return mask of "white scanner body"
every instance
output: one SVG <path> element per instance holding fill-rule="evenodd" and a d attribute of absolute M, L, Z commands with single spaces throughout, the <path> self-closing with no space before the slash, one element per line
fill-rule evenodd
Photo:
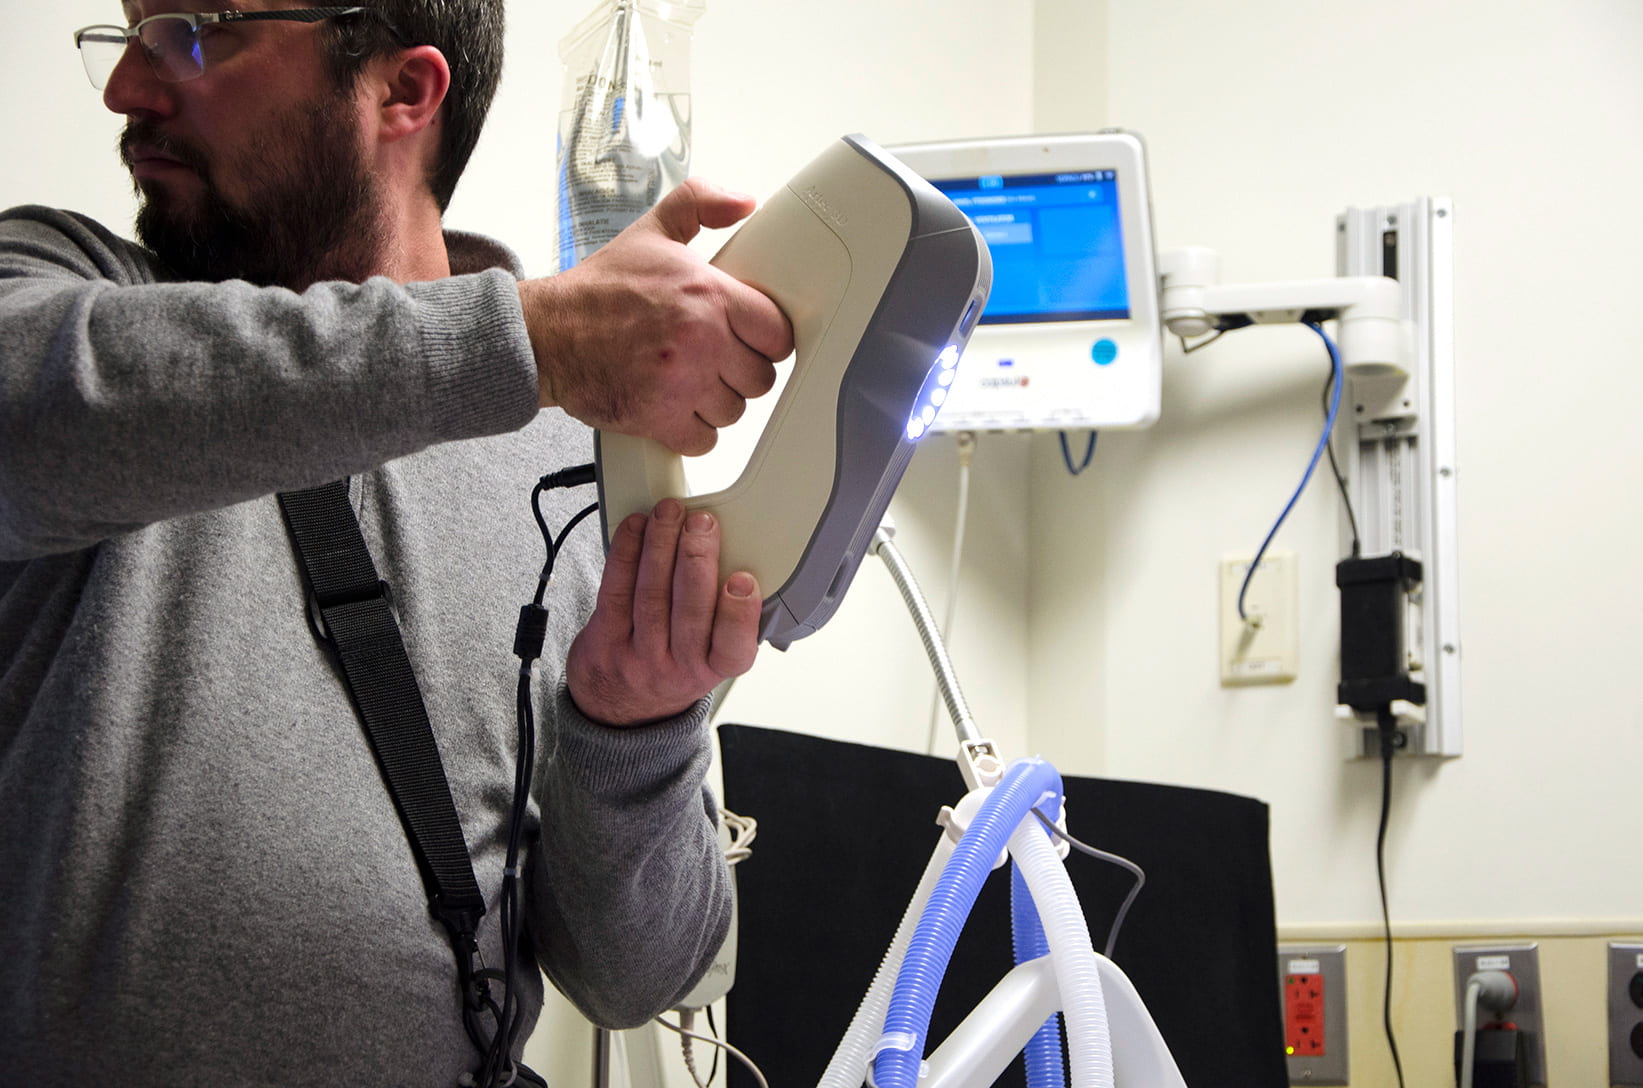
<path fill-rule="evenodd" d="M 731 486 L 691 496 L 680 457 L 652 440 L 606 432 L 596 434 L 597 476 L 605 541 L 624 518 L 674 496 L 689 510 L 709 510 L 721 523 L 721 578 L 739 569 L 753 573 L 765 595 L 759 637 L 782 649 L 820 628 L 838 607 L 928 422 L 946 392 L 940 372 L 954 365 L 979 317 L 992 283 L 988 247 L 961 211 L 923 179 L 864 138 L 850 135 L 833 144 L 748 218 L 713 259 L 714 264 L 772 297 L 795 330 L 794 368 L 744 469 Z"/>

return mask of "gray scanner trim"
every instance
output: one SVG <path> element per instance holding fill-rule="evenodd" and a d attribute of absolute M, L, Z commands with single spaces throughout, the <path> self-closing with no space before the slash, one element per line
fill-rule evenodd
<path fill-rule="evenodd" d="M 861 136 L 848 136 L 846 142 L 895 179 L 907 195 L 912 213 L 911 237 L 843 376 L 837 403 L 836 458 L 831 493 L 793 575 L 765 601 L 759 634 L 779 650 L 820 628 L 836 611 L 911 459 L 916 443 L 905 436 L 908 416 L 940 353 L 951 344 L 963 350 L 969 335 L 959 327 L 972 302 L 984 306 L 992 281 L 990 254 L 969 221 L 944 195 Z"/>

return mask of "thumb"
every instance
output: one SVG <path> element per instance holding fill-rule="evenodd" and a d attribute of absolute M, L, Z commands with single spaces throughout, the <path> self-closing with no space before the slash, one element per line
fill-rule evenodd
<path fill-rule="evenodd" d="M 659 201 L 649 214 L 663 233 L 674 241 L 686 244 L 693 239 L 702 227 L 717 229 L 730 226 L 750 215 L 756 206 L 754 197 L 730 191 L 695 177 L 688 178 Z"/>

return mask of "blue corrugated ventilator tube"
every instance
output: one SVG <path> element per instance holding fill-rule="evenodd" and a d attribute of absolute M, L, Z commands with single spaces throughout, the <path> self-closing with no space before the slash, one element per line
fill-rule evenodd
<path fill-rule="evenodd" d="M 896 981 L 872 1070 L 877 1088 L 916 1088 L 934 1000 L 962 927 L 1001 850 L 1014 837 L 1029 886 L 1038 883 L 1041 897 L 1055 896 L 1047 938 L 1068 1018 L 1075 1086 L 1112 1084 L 1112 1062 L 1093 950 L 1069 881 L 1053 848 L 1035 821 L 1018 835 L 1018 825 L 1047 800 L 1051 812 L 1058 811 L 1062 794 L 1061 778 L 1052 766 L 1040 759 L 1018 760 L 982 803 L 936 885 L 911 940 Z M 1034 1060 L 1044 1078 L 1052 1072 L 1044 1061 Z M 1033 926 L 1043 938 L 1047 931 L 1039 920 Z"/>

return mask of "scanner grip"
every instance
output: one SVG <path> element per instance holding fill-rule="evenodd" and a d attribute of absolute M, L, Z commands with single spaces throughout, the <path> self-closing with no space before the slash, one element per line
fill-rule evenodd
<path fill-rule="evenodd" d="M 842 376 L 904 249 L 913 221 L 908 198 L 898 183 L 859 151 L 841 140 L 750 216 L 713 259 L 712 264 L 770 296 L 792 323 L 795 346 L 791 372 L 749 461 L 735 482 L 720 491 L 690 495 L 682 458 L 653 440 L 603 431 L 596 436 L 602 518 L 607 544 L 617 525 L 632 512 L 646 512 L 666 496 L 680 499 L 688 510 L 710 510 L 721 523 L 721 579 L 737 569 L 751 572 L 767 595 L 776 593 L 796 568 L 832 491 L 838 442 L 837 403 Z M 857 205 L 870 205 L 886 222 L 868 252 L 855 251 L 803 193 L 816 175 L 823 175 L 830 189 L 849 188 Z"/>

